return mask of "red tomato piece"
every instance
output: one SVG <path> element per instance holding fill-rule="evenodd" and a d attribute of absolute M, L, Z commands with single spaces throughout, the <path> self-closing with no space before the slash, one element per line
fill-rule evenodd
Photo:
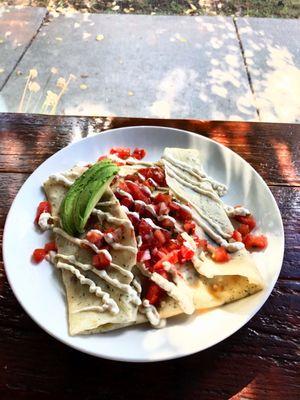
<path fill-rule="evenodd" d="M 47 201 L 43 201 L 41 202 L 40 202 L 37 208 L 36 216 L 34 222 L 37 224 L 40 216 L 43 212 L 47 213 L 51 213 L 51 206 L 49 202 Z"/>
<path fill-rule="evenodd" d="M 160 221 L 160 225 L 164 228 L 173 228 L 174 226 L 174 222 L 168 218 L 165 218 Z"/>
<path fill-rule="evenodd" d="M 57 247 L 55 242 L 53 241 L 51 242 L 49 242 L 45 244 L 44 249 L 47 252 L 45 253 L 49 253 L 51 251 L 57 251 Z"/>
<path fill-rule="evenodd" d="M 239 222 L 243 224 L 245 224 L 249 226 L 249 231 L 251 232 L 256 226 L 256 222 L 252 215 L 248 215 L 250 216 L 235 216 L 235 219 Z"/>
<path fill-rule="evenodd" d="M 149 249 L 145 249 L 147 250 L 139 250 L 137 254 L 137 261 L 139 262 L 143 262 L 151 259 L 151 255 Z"/>
<path fill-rule="evenodd" d="M 109 266 L 111 262 L 109 257 L 104 253 L 100 253 L 93 256 L 92 263 L 95 267 L 97 269 L 102 270 L 100 269 L 105 269 Z"/>
<path fill-rule="evenodd" d="M 167 194 L 166 194 L 161 193 L 157 194 L 153 200 L 153 203 L 158 204 L 162 202 L 163 202 L 167 205 L 169 205 L 172 200 L 172 196 Z"/>
<path fill-rule="evenodd" d="M 151 282 L 149 286 L 145 297 L 149 302 L 150 304 L 155 305 L 159 302 L 161 296 L 162 290 L 156 283 L 152 282 Z"/>
<path fill-rule="evenodd" d="M 224 247 L 221 246 L 221 247 L 214 248 L 212 255 L 212 259 L 217 262 L 226 262 L 230 260 L 231 258 L 229 254 Z"/>
<path fill-rule="evenodd" d="M 237 230 L 242 236 L 243 237 L 247 235 L 250 231 L 249 226 L 245 224 L 241 224 L 237 229 Z"/>
<path fill-rule="evenodd" d="M 133 201 L 129 198 L 124 196 L 124 198 L 123 196 L 120 200 L 121 205 L 125 206 L 129 209 L 131 209 L 132 205 L 133 205 Z"/>
<path fill-rule="evenodd" d="M 118 157 L 124 160 L 130 157 L 130 148 L 122 147 L 114 147 L 110 150 L 110 154 L 116 154 L 117 156 Z"/>
<path fill-rule="evenodd" d="M 138 230 L 139 234 L 142 236 L 143 236 L 152 232 L 152 227 L 144 220 L 142 220 L 139 225 Z"/>
<path fill-rule="evenodd" d="M 178 263 L 179 258 L 179 252 L 178 250 L 174 250 L 165 255 L 154 265 L 153 269 L 155 270 L 159 270 L 163 268 L 163 263 L 165 262 L 169 262 L 170 264 L 174 264 Z"/>
<path fill-rule="evenodd" d="M 142 160 L 146 155 L 147 154 L 145 149 L 139 148 L 135 148 L 133 152 L 132 153 L 132 157 L 137 159 L 138 160 Z"/>
<path fill-rule="evenodd" d="M 237 230 L 236 229 L 233 233 L 232 237 L 235 241 L 242 242 L 242 236 L 241 232 L 240 232 Z"/>
<path fill-rule="evenodd" d="M 268 244 L 268 241 L 266 236 L 262 235 L 256 235 L 247 234 L 243 241 L 245 245 L 245 247 L 249 250 L 262 250 L 266 248 Z"/>
<path fill-rule="evenodd" d="M 101 234 L 92 230 L 88 232 L 86 236 L 87 240 L 94 244 L 98 247 L 102 247 L 101 246 L 103 242 L 103 234 Z"/>
<path fill-rule="evenodd" d="M 150 201 L 149 197 L 145 195 L 141 189 L 136 183 L 129 181 L 126 182 L 130 193 L 134 199 L 135 200 L 140 200 L 146 203 L 146 204 L 150 203 Z"/>
<path fill-rule="evenodd" d="M 207 240 L 203 239 L 200 239 L 200 237 L 196 235 L 193 235 L 193 238 L 198 248 L 202 248 L 203 250 L 207 250 L 207 246 L 208 244 Z"/>
<path fill-rule="evenodd" d="M 188 220 L 191 220 L 192 215 L 191 214 L 191 213 L 183 208 L 179 207 L 181 208 L 177 211 L 176 216 L 179 220 L 184 222 Z"/>
<path fill-rule="evenodd" d="M 165 202 L 161 202 L 161 203 L 157 205 L 157 213 L 160 215 L 166 215 L 168 214 L 170 210 Z"/>
<path fill-rule="evenodd" d="M 32 255 L 32 258 L 35 263 L 39 263 L 43 260 L 44 260 L 45 257 L 47 253 L 45 249 L 37 248 L 39 249 L 35 249 Z"/>
<path fill-rule="evenodd" d="M 180 205 L 177 203 L 172 201 L 172 203 L 171 201 L 168 205 L 171 211 L 176 211 L 180 210 Z"/>
<path fill-rule="evenodd" d="M 195 232 L 196 225 L 194 221 L 190 220 L 189 220 L 184 223 L 183 228 L 188 234 L 194 234 Z"/>
<path fill-rule="evenodd" d="M 167 240 L 163 232 L 161 232 L 163 231 L 158 229 L 156 230 L 155 230 L 153 234 L 159 246 L 163 246 L 166 242 Z"/>
<path fill-rule="evenodd" d="M 195 254 L 193 250 L 185 246 L 181 246 L 179 255 L 179 259 L 180 263 L 183 263 L 192 259 L 194 255 Z"/>

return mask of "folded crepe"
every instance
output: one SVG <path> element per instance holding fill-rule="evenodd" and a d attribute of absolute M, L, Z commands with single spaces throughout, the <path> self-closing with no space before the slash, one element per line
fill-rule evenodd
<path fill-rule="evenodd" d="M 120 180 L 129 174 L 138 174 L 139 169 L 146 166 L 142 164 L 123 165 L 120 169 L 116 184 L 106 190 L 93 214 L 99 217 L 100 228 L 118 227 L 122 220 L 125 227 L 120 244 L 126 247 L 122 249 L 110 249 L 112 264 L 121 267 L 109 268 L 106 275 L 91 267 L 93 253 L 63 232 L 56 222 L 54 232 L 59 254 L 55 257 L 55 264 L 62 272 L 63 282 L 65 286 L 68 309 L 69 330 L 71 335 L 103 332 L 152 320 L 152 325 L 158 326 L 160 320 L 183 313 L 191 314 L 196 310 L 207 309 L 237 300 L 252 294 L 262 289 L 263 283 L 254 260 L 248 251 L 239 243 L 232 243 L 230 239 L 234 230 L 223 203 L 220 198 L 226 191 L 225 186 L 213 180 L 206 175 L 200 162 L 200 153 L 196 150 L 166 148 L 160 163 L 154 163 L 164 169 L 167 184 L 167 188 L 156 188 L 154 194 L 169 192 L 182 207 L 188 207 L 196 224 L 196 234 L 204 239 L 206 233 L 213 241 L 233 252 L 230 260 L 225 263 L 217 263 L 206 253 L 198 249 L 192 236 L 185 233 L 181 233 L 186 245 L 195 251 L 194 257 L 176 270 L 175 266 L 165 264 L 172 282 L 157 272 L 150 272 L 142 262 L 137 262 L 136 255 L 138 248 L 134 230 L 126 211 L 126 207 L 121 206 L 114 193 Z M 52 209 L 52 217 L 57 221 L 60 206 L 68 190 L 66 183 L 71 183 L 84 172 L 85 168 L 76 167 L 62 174 L 62 179 L 49 178 L 43 186 Z M 156 308 L 144 303 L 144 282 L 146 286 L 151 280 L 164 290 L 165 296 Z M 128 290 L 119 290 L 118 285 L 112 284 L 111 278 L 120 283 Z M 113 217 L 108 221 L 102 218 L 104 213 L 108 213 Z M 109 307 L 103 311 L 103 298 Z M 81 284 L 85 279 L 89 280 L 87 284 Z M 84 234 L 78 239 L 84 241 Z M 152 312 L 152 318 L 148 312 L 150 308 Z M 100 296 L 94 295 L 97 290 Z M 157 317 L 153 323 L 153 317 Z"/>
<path fill-rule="evenodd" d="M 93 253 L 88 249 L 81 247 L 72 237 L 67 234 L 57 225 L 54 229 L 55 240 L 57 245 L 57 255 L 55 259 L 55 265 L 62 271 L 62 279 L 65 287 L 68 309 L 69 331 L 71 335 L 87 333 L 91 330 L 96 330 L 100 326 L 109 323 L 135 322 L 138 304 L 132 301 L 132 293 L 127 293 L 107 281 L 106 276 L 97 275 L 100 271 L 90 269 L 86 270 L 81 267 L 91 266 Z M 96 206 L 98 211 L 106 213 L 110 213 L 114 220 L 113 222 L 101 221 L 104 229 L 108 227 L 118 227 L 120 221 L 125 222 L 123 236 L 119 242 L 125 249 L 111 249 L 112 263 L 120 268 L 110 268 L 107 274 L 110 280 L 115 279 L 122 284 L 127 285 L 132 282 L 131 269 L 136 263 L 136 242 L 132 226 L 129 220 L 109 188 L 102 197 L 101 201 L 103 205 Z M 50 177 L 44 184 L 44 190 L 51 205 L 52 215 L 54 222 L 59 215 L 60 205 L 68 190 L 67 182 L 73 183 L 86 169 L 81 167 L 75 167 L 56 178 Z M 101 290 L 111 307 L 103 312 L 103 298 L 90 290 L 94 282 L 100 295 Z M 82 276 L 91 280 L 91 285 L 81 283 Z M 69 264 L 71 267 L 71 271 L 67 269 Z"/>

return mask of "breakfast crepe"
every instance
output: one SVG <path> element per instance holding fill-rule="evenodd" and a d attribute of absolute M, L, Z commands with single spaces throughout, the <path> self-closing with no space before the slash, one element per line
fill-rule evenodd
<path fill-rule="evenodd" d="M 110 311 L 98 312 L 103 303 L 101 299 L 89 291 L 89 286 L 81 284 L 79 280 L 68 270 L 61 269 L 63 282 L 65 286 L 68 309 L 69 330 L 71 335 L 86 333 L 91 330 L 108 323 L 122 323 L 136 320 L 137 306 L 129 301 L 128 295 L 107 283 L 91 271 L 81 271 L 84 276 L 91 279 L 116 302 L 120 310 L 118 314 L 114 315 Z M 67 239 L 59 234 L 55 233 L 55 239 L 59 254 L 63 256 L 74 256 L 80 262 L 86 264 L 91 264 L 92 253 Z M 54 219 L 58 216 L 60 205 L 68 190 L 61 180 L 55 180 L 50 178 L 44 183 L 44 187 L 48 200 L 51 204 L 52 216 Z M 115 250 L 111 249 L 110 253 L 112 257 L 112 262 L 130 271 L 136 262 L 136 255 L 126 250 Z M 101 201 L 116 203 L 100 208 L 104 211 L 108 211 L 116 218 L 128 219 L 111 190 L 108 188 L 102 197 Z M 132 246 L 136 248 L 136 242 L 133 229 L 125 225 L 123 236 L 119 243 L 126 246 Z M 74 168 L 62 174 L 68 181 L 73 181 L 84 172 L 86 168 L 78 167 Z M 110 277 L 115 278 L 120 282 L 129 283 L 124 276 L 117 271 L 109 268 L 109 273 Z M 69 262 L 57 257 L 55 261 L 56 266 L 60 268 L 61 262 Z M 111 223 L 104 228 L 115 226 Z"/>

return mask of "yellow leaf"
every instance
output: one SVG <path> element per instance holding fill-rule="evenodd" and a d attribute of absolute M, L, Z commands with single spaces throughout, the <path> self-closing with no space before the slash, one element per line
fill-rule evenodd
<path fill-rule="evenodd" d="M 0 74 L 2 74 L 5 70 L 2 68 L 0 68 Z"/>
<path fill-rule="evenodd" d="M 30 82 L 28 86 L 29 91 L 37 93 L 35 92 L 38 92 L 40 89 L 40 85 L 36 82 Z"/>
<path fill-rule="evenodd" d="M 66 82 L 65 78 L 61 77 L 59 78 L 58 79 L 56 85 L 57 87 L 61 88 L 61 89 L 65 87 L 66 83 Z"/>
<path fill-rule="evenodd" d="M 30 69 L 29 74 L 33 79 L 37 77 L 38 73 L 36 69 Z"/>
<path fill-rule="evenodd" d="M 81 90 L 85 90 L 89 87 L 85 84 L 80 84 L 80 88 Z"/>
<path fill-rule="evenodd" d="M 104 39 L 104 35 L 103 34 L 99 34 L 96 36 L 96 40 L 98 41 L 102 41 Z"/>
<path fill-rule="evenodd" d="M 51 73 L 53 74 L 57 74 L 58 73 L 58 69 L 54 67 L 51 68 Z"/>
<path fill-rule="evenodd" d="M 59 37 L 54 38 L 58 41 L 61 41 L 64 40 L 60 37 Z"/>
<path fill-rule="evenodd" d="M 119 5 L 115 5 L 115 6 L 111 8 L 112 9 L 110 10 L 117 11 L 121 8 L 120 7 Z"/>
<path fill-rule="evenodd" d="M 133 96 L 135 94 L 131 91 L 128 91 L 128 96 Z"/>
<path fill-rule="evenodd" d="M 0 44 L 4 43 L 4 39 L 2 38 L 0 38 Z"/>

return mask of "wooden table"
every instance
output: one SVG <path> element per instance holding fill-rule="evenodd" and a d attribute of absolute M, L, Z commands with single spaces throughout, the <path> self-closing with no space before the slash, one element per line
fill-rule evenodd
<path fill-rule="evenodd" d="M 286 250 L 282 272 L 270 298 L 257 315 L 244 327 L 225 341 L 199 354 L 169 362 L 142 364 L 128 364 L 97 359 L 68 348 L 45 333 L 27 316 L 18 303 L 9 286 L 1 262 L 0 294 L 0 399 L 128 399 L 229 399 L 274 399 L 295 400 L 300 398 L 299 341 L 299 328 L 300 282 L 297 270 L 299 259 L 299 204 L 300 196 L 299 161 L 300 125 L 238 122 L 222 122 L 187 120 L 170 120 L 45 116 L 13 114 L 1 114 L 0 119 L 0 227 L 1 240 L 6 215 L 17 192 L 30 173 L 48 157 L 72 141 L 105 129 L 133 125 L 165 125 L 193 131 L 213 139 L 231 148 L 249 162 L 262 176 L 271 188 L 281 210 L 286 233 Z"/>

